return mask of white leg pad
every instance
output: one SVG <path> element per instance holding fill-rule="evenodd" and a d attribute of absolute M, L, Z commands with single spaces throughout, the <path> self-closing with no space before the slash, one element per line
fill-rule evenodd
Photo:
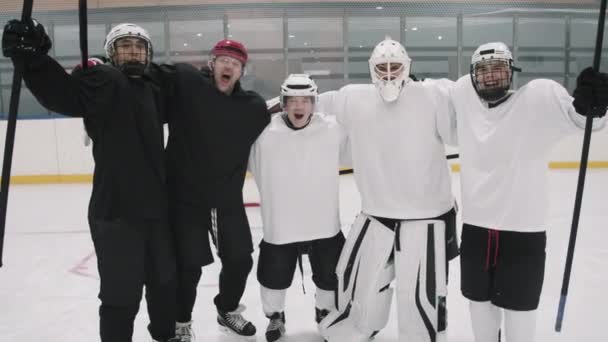
<path fill-rule="evenodd" d="M 383 225 L 371 217 L 361 214 L 354 222 L 340 257 L 336 271 L 338 278 L 338 311 L 330 313 L 319 325 L 323 337 L 331 341 L 333 330 L 337 331 L 333 338 L 337 339 L 339 326 L 354 327 L 365 336 L 369 336 L 375 331 L 381 330 L 387 323 L 393 291 L 390 287 L 390 283 L 394 278 L 394 265 L 389 260 L 393 250 L 395 235 L 394 231 Z"/>
<path fill-rule="evenodd" d="M 336 310 L 335 303 L 335 292 L 321 289 L 317 287 L 315 295 L 315 307 L 320 309 L 324 309 L 330 311 Z"/>
<path fill-rule="evenodd" d="M 402 221 L 395 247 L 395 271 L 397 275 L 397 293 L 399 341 L 406 341 L 427 342 L 436 341 L 440 342 L 446 340 L 446 302 L 447 290 L 445 240 L 445 222 L 440 220 L 422 220 L 420 221 Z"/>

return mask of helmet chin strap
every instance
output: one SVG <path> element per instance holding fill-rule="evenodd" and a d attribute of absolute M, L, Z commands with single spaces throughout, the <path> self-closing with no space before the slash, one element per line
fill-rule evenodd
<path fill-rule="evenodd" d="M 309 116 L 307 122 L 301 127 L 297 127 L 293 124 L 289 118 L 288 114 L 285 111 L 281 116 L 287 126 L 293 130 L 300 130 L 308 126 L 311 121 L 312 117 L 312 115 Z"/>
<path fill-rule="evenodd" d="M 509 95 L 508 89 L 500 88 L 495 88 L 491 89 L 479 90 L 479 96 L 485 101 L 489 103 L 492 103 L 497 102 L 501 100 L 507 96 Z"/>

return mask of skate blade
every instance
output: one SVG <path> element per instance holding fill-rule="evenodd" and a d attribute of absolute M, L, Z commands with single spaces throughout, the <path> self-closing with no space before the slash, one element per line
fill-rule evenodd
<path fill-rule="evenodd" d="M 279 339 L 278 339 L 273 342 L 284 342 L 286 338 L 286 335 L 281 336 Z M 264 340 L 267 341 L 265 337 L 264 336 Z"/>
<path fill-rule="evenodd" d="M 252 336 L 246 336 L 240 335 L 235 332 L 229 328 L 226 327 L 221 325 L 218 325 L 220 332 L 232 337 L 236 340 L 240 341 L 255 342 L 257 341 L 256 335 Z"/>

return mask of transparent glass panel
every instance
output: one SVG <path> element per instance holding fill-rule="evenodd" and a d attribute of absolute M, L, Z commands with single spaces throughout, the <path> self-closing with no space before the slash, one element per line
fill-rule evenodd
<path fill-rule="evenodd" d="M 210 51 L 216 42 L 222 39 L 224 35 L 223 30 L 223 20 L 193 20 L 175 21 L 169 21 L 170 43 L 170 53 L 172 62 L 179 61 L 180 58 L 195 59 L 207 59 Z"/>
<path fill-rule="evenodd" d="M 288 47 L 298 49 L 323 48 L 342 48 L 343 45 L 342 18 L 329 17 L 325 18 L 288 18 Z"/>
<path fill-rule="evenodd" d="M 385 17 L 371 16 L 369 17 L 348 17 L 348 45 L 349 49 L 371 49 L 377 44 L 388 36 L 395 40 L 400 41 L 400 17 Z"/>
<path fill-rule="evenodd" d="M 413 47 L 453 47 L 457 46 L 457 17 L 407 17 L 405 20 L 406 25 L 405 32 L 405 45 L 406 49 Z"/>
<path fill-rule="evenodd" d="M 81 55 L 80 46 L 79 25 L 55 25 L 53 28 L 53 50 L 57 58 L 79 56 Z M 103 46 L 106 35 L 106 25 L 100 24 L 89 24 L 87 29 L 88 41 L 88 51 L 90 56 L 97 55 L 105 56 L 105 51 Z"/>
<path fill-rule="evenodd" d="M 519 18 L 517 27 L 518 37 L 518 45 L 522 47 L 533 47 L 537 48 L 548 47 L 554 47 L 565 48 L 565 37 L 566 29 L 564 18 Z"/>
<path fill-rule="evenodd" d="M 246 19 L 233 19 L 229 18 L 228 23 L 228 27 L 229 37 L 243 42 L 249 50 L 270 49 L 283 49 L 283 18 L 268 18 Z"/>
<path fill-rule="evenodd" d="M 22 87 L 20 97 L 18 112 L 18 118 L 22 119 L 25 118 L 34 116 L 35 117 L 43 117 L 49 114 L 49 111 L 41 105 L 39 103 L 29 90 L 25 87 Z M 11 89 L 8 87 L 2 88 L 2 94 L 4 105 L 2 118 L 6 118 L 8 113 L 9 106 L 11 93 Z"/>
<path fill-rule="evenodd" d="M 344 70 L 343 23 L 342 18 L 331 17 L 323 18 L 288 18 L 288 44 L 289 50 L 288 73 L 308 73 L 317 81 L 320 91 L 337 89 L 344 84 Z"/>
<path fill-rule="evenodd" d="M 488 17 L 484 18 L 476 17 L 463 17 L 463 45 L 470 48 L 474 49 L 483 44 L 489 42 L 500 41 L 510 46 L 513 44 L 513 19 L 509 17 Z"/>

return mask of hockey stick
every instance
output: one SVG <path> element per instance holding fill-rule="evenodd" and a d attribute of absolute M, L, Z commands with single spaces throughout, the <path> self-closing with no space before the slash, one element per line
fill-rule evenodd
<path fill-rule="evenodd" d="M 345 169 L 339 171 L 339 175 L 344 175 L 351 174 L 355 173 L 353 169 Z M 459 158 L 459 154 L 450 154 L 446 156 L 446 159 L 450 160 L 451 159 L 457 159 Z"/>
<path fill-rule="evenodd" d="M 87 13 L 87 0 L 79 0 L 79 4 L 78 8 L 79 14 L 79 36 L 80 40 L 81 60 L 82 69 L 85 70 L 88 68 L 88 33 L 87 26 L 88 22 Z M 91 140 L 87 132 L 85 127 L 84 145 L 89 147 Z"/>
<path fill-rule="evenodd" d="M 88 42 L 87 25 L 88 21 L 87 16 L 87 0 L 79 0 L 78 8 L 79 16 L 79 27 L 80 45 L 82 65 L 83 70 L 86 70 L 88 67 Z"/>
<path fill-rule="evenodd" d="M 16 124 L 18 108 L 20 97 L 22 80 L 24 65 L 24 61 L 16 61 L 14 64 L 14 69 L 8 119 L 4 153 L 4 157 L 0 185 L 0 268 L 3 264 L 2 259 L 7 209 L 8 195 L 9 188 L 15 136 Z M 31 19 L 33 4 L 33 0 L 24 0 L 21 21 L 25 22 Z"/>
<path fill-rule="evenodd" d="M 555 326 L 555 332 L 561 332 L 571 272 L 578 229 L 584 184 L 586 173 L 593 121 L 593 117 L 589 114 L 586 119 L 581 160 L 575 202 L 573 217 L 563 280 L 560 299 Z M 602 0 L 601 2 L 597 33 L 593 67 L 595 71 L 599 71 L 600 67 L 606 11 L 606 0 Z"/>

